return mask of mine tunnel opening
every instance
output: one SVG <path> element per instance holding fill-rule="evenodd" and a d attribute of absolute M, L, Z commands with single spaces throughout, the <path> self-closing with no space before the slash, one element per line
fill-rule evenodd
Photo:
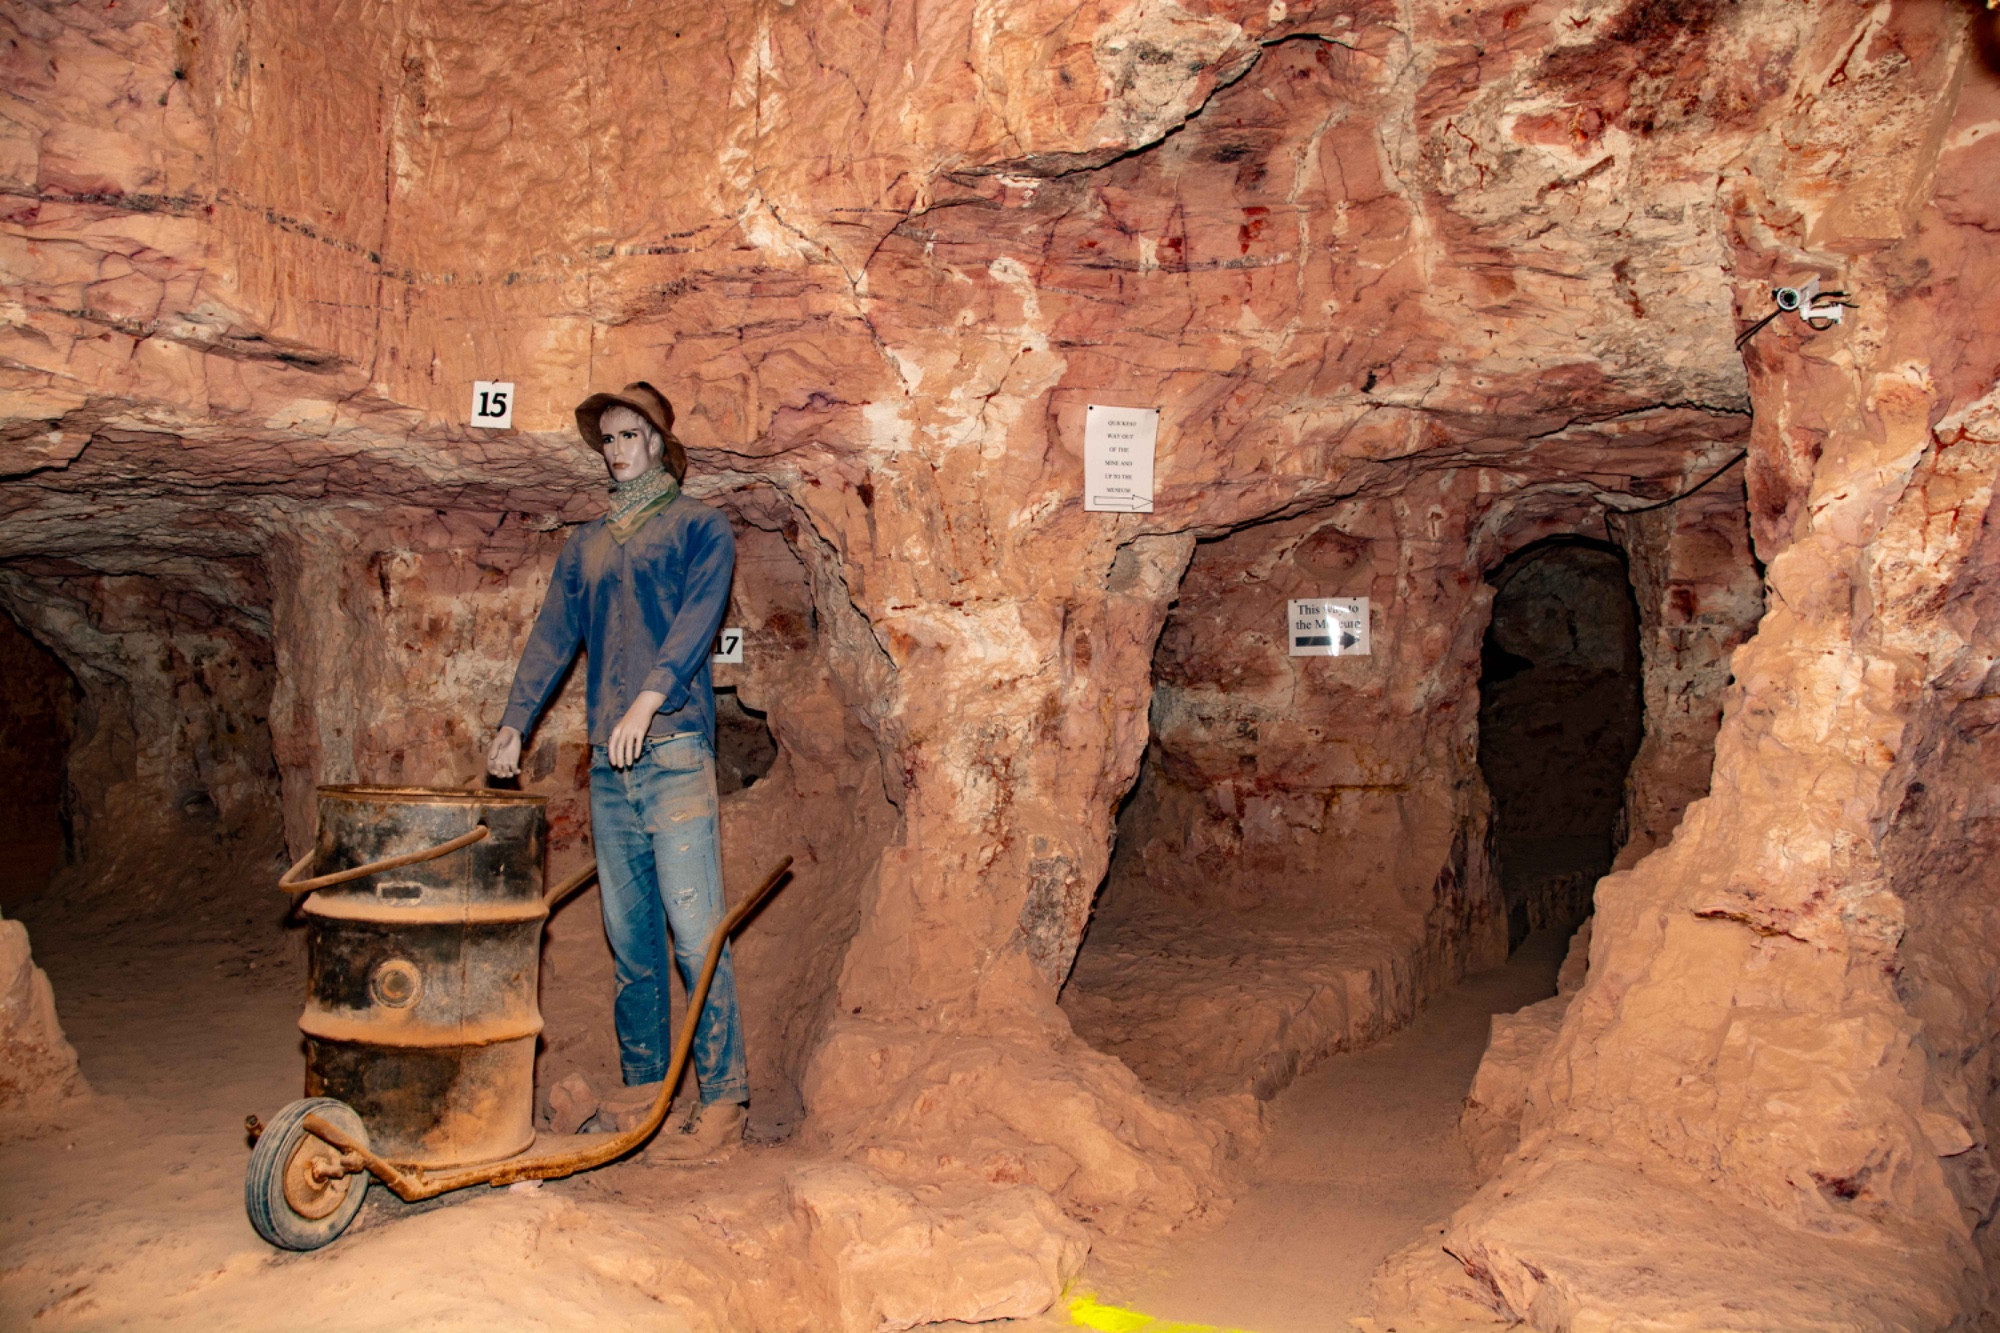
<path fill-rule="evenodd" d="M 1113 854 L 1060 1002 L 1081 1037 L 1125 1062 L 1155 1093 L 1187 1100 L 1247 1092 L 1269 1099 L 1333 1053 L 1360 1048 L 1410 1021 L 1424 999 L 1468 970 L 1500 961 L 1503 945 L 1480 844 L 1471 828 L 1470 718 L 1454 702 L 1470 692 L 1477 642 L 1435 619 L 1431 607 L 1455 598 L 1471 611 L 1470 580 L 1439 571 L 1404 533 L 1403 510 L 1357 498 L 1302 515 L 1255 522 L 1195 544 L 1153 650 L 1148 743 L 1134 783 L 1117 812 Z M 1289 631 L 1294 601 L 1337 601 L 1368 633 L 1343 632 L 1335 652 L 1302 652 Z M 1420 611 L 1394 609 L 1410 588 Z"/>
<path fill-rule="evenodd" d="M 778 756 L 777 740 L 770 726 L 768 712 L 748 705 L 741 700 L 739 687 L 721 686 L 715 690 L 716 716 L 715 762 L 718 794 L 727 796 L 750 787 L 769 773 Z"/>
<path fill-rule="evenodd" d="M 43 956 L 60 963 L 65 952 L 115 938 L 122 949 L 167 934 L 231 936 L 253 952 L 287 947 L 268 903 L 246 887 L 282 869 L 278 787 L 270 718 L 275 673 L 268 592 L 261 569 L 251 560 L 217 556 L 198 565 L 167 562 L 148 572 L 101 572 L 64 562 L 19 562 L 0 567 L 0 663 L 10 747 L 8 773 L 24 797 L 5 819 L 34 821 L 22 845 L 41 854 L 3 872 L 37 892 L 14 903 L 43 940 Z"/>
<path fill-rule="evenodd" d="M 1209 673 L 1190 660 L 1209 635 L 1196 629 L 1220 565 L 1212 556 L 1221 538 L 1197 542 L 1162 613 L 1151 652 L 1147 741 L 1136 773 L 1113 811 L 1114 838 L 1109 860 L 1059 998 L 1079 1036 L 1123 1061 L 1156 1093 L 1188 1095 L 1232 1078 L 1237 1060 L 1217 1071 L 1183 1059 L 1178 1025 L 1217 979 L 1215 961 L 1245 924 L 1241 909 L 1253 906 L 1235 896 L 1241 877 L 1230 848 L 1211 837 L 1216 813 L 1233 802 L 1233 792 L 1215 785 L 1176 739 L 1194 718 L 1184 693 Z M 1136 583 L 1137 550 L 1125 547 L 1108 575 L 1112 593 L 1125 592 Z M 1225 1019 L 1206 1055 L 1232 1043 L 1234 1026 Z M 1239 725 L 1225 745 L 1255 738 Z"/>
<path fill-rule="evenodd" d="M 1589 915 L 1595 883 L 1610 871 L 1623 835 L 1627 775 L 1640 748 L 1644 727 L 1639 616 L 1625 552 L 1607 543 L 1579 537 L 1557 537 L 1535 543 L 1509 556 L 1486 576 L 1495 593 L 1481 654 L 1478 763 L 1492 797 L 1493 841 L 1511 951 L 1534 930 L 1572 931 Z"/>
<path fill-rule="evenodd" d="M 9 615 L 0 612 L 0 720 L 0 771 L 8 774 L 9 798 L 0 804 L 0 843 L 7 851 L 0 859 L 0 915 L 13 916 L 44 892 L 57 869 L 74 858 L 74 833 L 65 777 L 83 691 L 63 662 Z"/>

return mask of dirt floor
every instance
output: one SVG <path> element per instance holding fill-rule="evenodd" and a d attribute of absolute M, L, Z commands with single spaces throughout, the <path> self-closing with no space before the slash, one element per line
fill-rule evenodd
<path fill-rule="evenodd" d="M 1093 926 L 1061 1000 L 1076 1032 L 1098 1049 L 1122 1059 L 1151 1090 L 1191 1101 L 1253 1089 L 1266 1099 L 1336 1052 L 1360 1049 L 1411 1020 L 1421 1002 L 1418 978 L 1423 942 L 1420 932 L 1355 920 L 1333 933 L 1281 912 L 1197 914 L 1160 905 Z"/>
<path fill-rule="evenodd" d="M 748 1151 L 735 1170 L 624 1165 L 587 1177 L 503 1191 L 480 1189 L 412 1207 L 377 1188 L 341 1242 L 311 1254 L 276 1253 L 249 1230 L 242 1199 L 248 1113 L 266 1117 L 299 1095 L 302 1064 L 297 1021 L 304 972 L 295 932 L 258 951 L 218 939 L 165 943 L 137 932 L 71 939 L 58 924 L 35 930 L 36 955 L 51 976 L 67 1031 L 94 1091 L 57 1130 L 0 1146 L 0 1329 L 83 1329 L 698 1328 L 697 1309 L 728 1308 L 736 1297 L 688 1267 L 708 1246 L 678 1233 L 692 1218 L 711 1231 L 728 1227 L 710 1204 L 722 1192 L 724 1211 L 777 1189 L 782 1150 Z"/>
<path fill-rule="evenodd" d="M 753 1145 L 728 1166 L 693 1168 L 622 1164 L 581 1178 L 506 1191 L 476 1190 L 413 1208 L 376 1189 L 354 1228 L 337 1244 L 309 1255 L 277 1254 L 250 1232 L 241 1203 L 246 1114 L 268 1115 L 298 1095 L 301 1064 L 296 1020 L 304 968 L 295 933 L 216 926 L 174 943 L 136 926 L 109 934 L 35 926 L 36 955 L 51 975 L 65 1023 L 95 1093 L 54 1129 L 0 1148 L 0 1327 L 28 1329 L 702 1328 L 721 1310 L 725 1328 L 810 1328 L 811 1318 L 784 1295 L 716 1274 L 756 1272 L 761 1247 L 783 1247 L 781 1179 L 799 1160 L 788 1145 Z M 1412 1026 L 1360 1054 L 1335 1056 L 1271 1103 L 1272 1134 L 1243 1196 L 1219 1224 L 1163 1243 L 1099 1250 L 1066 1306 L 1039 1320 L 980 1326 L 990 1329 L 1221 1327 L 1267 1333 L 1341 1328 L 1358 1311 L 1375 1264 L 1445 1216 L 1474 1186 L 1452 1127 L 1485 1041 L 1487 1015 L 1550 994 L 1562 942 L 1536 936 L 1509 963 L 1435 999 Z M 1102 1312 L 1091 1301 L 1157 1318 L 1157 1324 Z M 249 949 L 230 936 L 270 941 Z"/>
<path fill-rule="evenodd" d="M 1386 1257 L 1440 1224 L 1478 1185 L 1455 1129 L 1460 1106 L 1486 1044 L 1488 1017 L 1551 996 L 1566 942 L 1549 932 L 1530 935 L 1505 966 L 1474 977 L 1433 999 L 1410 1026 L 1357 1053 L 1337 1055 L 1302 1077 L 1271 1102 L 1267 1142 L 1243 1192 L 1221 1224 L 1145 1253 L 1098 1252 L 1082 1283 L 1098 1301 L 1157 1319 L 1132 1333 L 1160 1333 L 1193 1325 L 1256 1333 L 1327 1333 L 1364 1312 L 1370 1274 Z"/>

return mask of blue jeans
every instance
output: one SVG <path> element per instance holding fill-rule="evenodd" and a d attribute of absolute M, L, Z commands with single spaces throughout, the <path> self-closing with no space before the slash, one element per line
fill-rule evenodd
<path fill-rule="evenodd" d="M 685 988 L 694 987 L 710 937 L 725 915 L 719 855 L 719 812 L 712 751 L 705 735 L 687 734 L 648 739 L 635 765 L 622 771 L 610 767 L 605 746 L 592 747 L 591 808 L 604 923 L 615 961 L 614 1017 L 626 1085 L 658 1081 L 666 1075 L 671 1044 L 667 971 L 669 948 Z M 697 1028 L 692 1053 L 702 1104 L 748 1101 L 748 1086 L 741 1025 L 730 955 L 725 947 Z"/>

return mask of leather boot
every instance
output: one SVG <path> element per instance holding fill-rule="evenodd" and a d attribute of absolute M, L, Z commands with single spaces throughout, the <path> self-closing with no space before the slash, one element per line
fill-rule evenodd
<path fill-rule="evenodd" d="M 620 1088 L 601 1097 L 595 1120 L 600 1128 L 618 1132 L 625 1132 L 635 1127 L 645 1119 L 658 1095 L 662 1081 L 656 1080 L 645 1084 Z"/>
<path fill-rule="evenodd" d="M 741 1102 L 703 1104 L 678 1132 L 665 1128 L 644 1151 L 647 1161 L 698 1162 L 720 1160 L 741 1145 L 747 1120 L 747 1106 Z"/>

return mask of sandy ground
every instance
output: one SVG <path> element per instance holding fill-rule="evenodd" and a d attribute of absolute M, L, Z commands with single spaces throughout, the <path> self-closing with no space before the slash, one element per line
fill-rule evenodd
<path fill-rule="evenodd" d="M 1370 1274 L 1386 1257 L 1440 1224 L 1479 1184 L 1454 1130 L 1459 1109 L 1485 1047 L 1489 1017 L 1552 995 L 1566 940 L 1539 932 L 1524 942 L 1507 965 L 1474 977 L 1430 1002 L 1411 1026 L 1360 1052 L 1336 1056 L 1305 1075 L 1271 1102 L 1267 1143 L 1235 1205 L 1219 1225 L 1130 1253 L 1099 1249 L 1082 1284 L 1103 1302 L 1153 1316 L 1162 1326 L 1194 1324 L 1255 1333 L 1328 1333 L 1364 1312 Z"/>
<path fill-rule="evenodd" d="M 246 1114 L 269 1115 L 300 1094 L 302 1059 L 296 1025 L 304 972 L 294 933 L 259 951 L 215 939 L 166 945 L 131 930 L 116 938 L 69 938 L 59 925 L 35 932 L 36 955 L 50 973 L 66 1027 L 95 1092 L 54 1131 L 0 1145 L 0 1329 L 444 1329 L 695 1328 L 692 1309 L 727 1307 L 730 1297 L 687 1266 L 705 1247 L 676 1232 L 694 1218 L 726 1231 L 713 1199 L 775 1192 L 786 1151 L 749 1150 L 731 1171 L 623 1164 L 586 1177 L 512 1191 L 473 1190 L 413 1208 L 378 1188 L 341 1242 L 311 1254 L 276 1253 L 250 1230 L 242 1202 Z"/>
<path fill-rule="evenodd" d="M 269 1115 L 299 1094 L 301 1059 L 296 1025 L 304 969 L 295 932 L 213 930 L 208 938 L 165 944 L 146 929 L 82 933 L 55 923 L 36 929 L 35 944 L 95 1094 L 53 1130 L 0 1146 L 0 1329 L 702 1328 L 701 1311 L 756 1309 L 765 1328 L 789 1322 L 783 1295 L 718 1286 L 715 1271 L 756 1271 L 759 1247 L 785 1243 L 763 1224 L 784 1173 L 799 1160 L 787 1146 L 751 1147 L 727 1167 L 665 1169 L 634 1162 L 520 1191 L 473 1190 L 410 1208 L 377 1188 L 352 1231 L 328 1249 L 301 1255 L 275 1253 L 250 1231 L 242 1206 L 246 1114 Z M 1338 1329 L 1360 1308 L 1369 1273 L 1382 1258 L 1443 1218 L 1474 1186 L 1451 1126 L 1484 1044 L 1487 1015 L 1550 993 L 1560 942 L 1535 939 L 1509 964 L 1437 999 L 1411 1027 L 1368 1051 L 1330 1060 L 1272 1103 L 1272 1135 L 1245 1194 L 1219 1224 L 1163 1242 L 1099 1251 L 1076 1292 L 1160 1318 L 1262 1333 Z M 1041 1319 L 983 1328 L 1025 1330 L 1078 1326 L 1061 1310 Z M 726 1246 L 737 1262 L 703 1263 Z M 230 935 L 270 941 L 251 949 Z"/>

